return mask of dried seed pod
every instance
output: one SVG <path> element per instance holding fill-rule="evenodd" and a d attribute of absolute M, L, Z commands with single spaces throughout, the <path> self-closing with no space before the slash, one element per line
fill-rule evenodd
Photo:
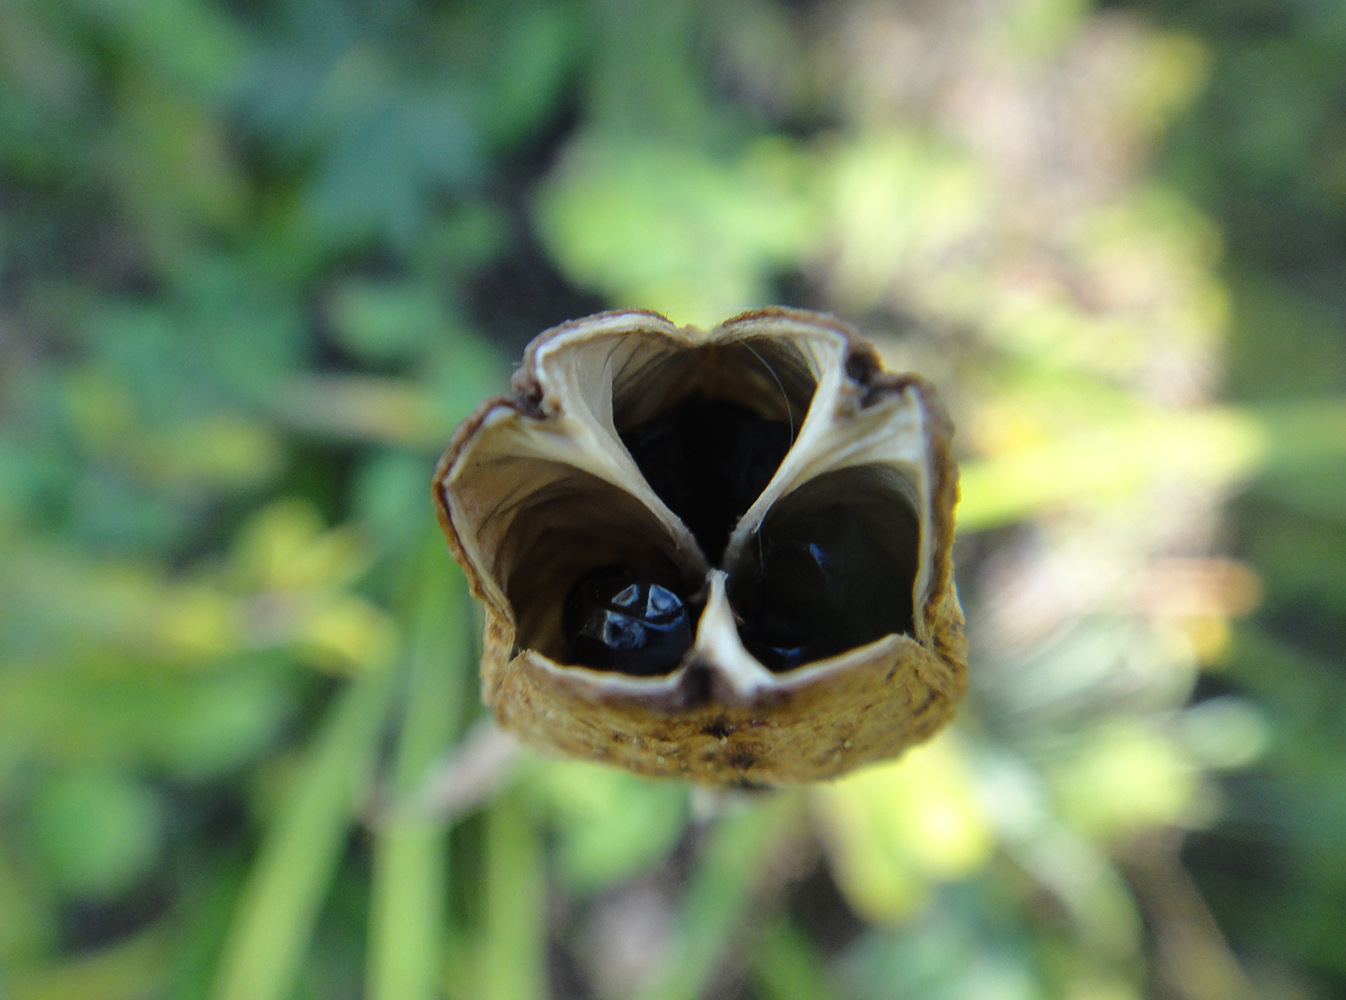
<path fill-rule="evenodd" d="M 539 749 L 618 764 L 640 773 L 717 784 L 775 784 L 831 778 L 860 765 L 892 757 L 945 724 L 965 686 L 966 645 L 950 560 L 957 473 L 948 449 L 952 428 L 932 387 L 917 376 L 884 374 L 873 348 L 831 316 L 775 308 L 746 313 L 704 333 L 642 310 L 601 314 L 551 328 L 529 344 L 510 396 L 488 401 L 459 427 L 433 478 L 434 498 L 449 544 L 486 609 L 482 694 L 502 725 Z"/>

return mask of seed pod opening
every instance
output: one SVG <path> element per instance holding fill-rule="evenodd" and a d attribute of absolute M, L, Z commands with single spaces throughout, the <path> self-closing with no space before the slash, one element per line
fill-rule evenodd
<path fill-rule="evenodd" d="M 914 592 L 919 558 L 919 517 L 909 496 L 912 486 L 889 466 L 863 465 L 824 473 L 780 498 L 728 572 L 728 596 L 739 617 L 739 634 L 749 652 L 772 671 L 784 671 L 827 658 L 893 634 L 913 635 Z"/>
<path fill-rule="evenodd" d="M 487 610 L 482 690 L 502 723 L 541 748 L 619 763 L 642 773 L 680 775 L 712 783 L 811 781 L 893 754 L 942 725 L 963 689 L 965 649 L 949 554 L 956 473 L 947 448 L 951 429 L 932 388 L 917 377 L 883 374 L 873 349 L 829 316 L 774 308 L 740 316 L 707 333 L 643 312 L 601 314 L 547 331 L 530 344 L 509 396 L 487 402 L 459 428 L 435 476 L 434 493 L 445 535 Z"/>

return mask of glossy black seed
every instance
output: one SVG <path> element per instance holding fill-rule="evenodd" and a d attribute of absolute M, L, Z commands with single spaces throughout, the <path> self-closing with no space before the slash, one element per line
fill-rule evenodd
<path fill-rule="evenodd" d="M 613 567 L 582 577 L 570 590 L 563 608 L 562 624 L 574 664 L 640 676 L 666 674 L 675 668 L 692 641 L 692 623 L 683 599 L 662 585 L 644 580 L 633 580 Z"/>
<path fill-rule="evenodd" d="M 790 423 L 765 419 L 747 407 L 725 400 L 709 399 L 698 393 L 687 397 L 657 419 L 620 435 L 652 490 L 687 525 L 709 560 L 718 564 L 733 527 L 766 487 L 794 440 Z"/>
<path fill-rule="evenodd" d="M 688 519 L 698 508 L 696 464 L 688 452 L 691 443 L 676 423 L 665 420 L 623 438 L 636 463 L 653 491 L 676 514 L 692 527 Z"/>
<path fill-rule="evenodd" d="M 891 518 L 878 520 L 864 516 L 863 510 L 839 501 L 763 533 L 749 561 L 731 580 L 731 600 L 742 619 L 740 635 L 745 647 L 769 669 L 783 671 L 855 648 L 891 633 L 910 631 L 914 558 L 894 558 L 892 547 L 877 528 L 894 520 L 905 522 L 906 509 L 897 505 Z"/>
<path fill-rule="evenodd" d="M 774 670 L 784 670 L 827 656 L 837 643 L 833 621 L 841 597 L 827 565 L 836 562 L 816 543 L 786 539 L 769 543 L 763 548 L 758 575 L 736 601 L 744 618 L 740 631 L 745 647 L 763 664 Z"/>

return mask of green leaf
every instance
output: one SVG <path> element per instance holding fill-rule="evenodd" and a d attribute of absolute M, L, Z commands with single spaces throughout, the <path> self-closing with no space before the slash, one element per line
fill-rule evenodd
<path fill-rule="evenodd" d="M 809 938 L 796 927 L 782 920 L 769 927 L 756 942 L 752 961 L 753 983 L 765 1000 L 830 1000 L 836 995 L 828 982 L 824 961 Z"/>
<path fill-rule="evenodd" d="M 385 283 L 355 279 L 338 287 L 328 303 L 335 334 L 344 347 L 363 359 L 374 363 L 405 360 L 422 354 L 440 337 L 447 321 L 443 304 L 430 287 L 411 283 Z"/>
<path fill-rule="evenodd" d="M 663 311 L 679 322 L 709 324 L 770 299 L 768 279 L 783 269 L 800 263 L 814 236 L 813 207 L 806 196 L 806 162 L 794 147 L 780 142 L 760 142 L 736 160 L 720 161 L 691 146 L 590 137 L 574 144 L 541 189 L 536 216 L 539 229 L 551 251 L 573 281 L 606 293 L 615 303 Z"/>
<path fill-rule="evenodd" d="M 155 790 L 125 774 L 104 771 L 70 774 L 43 785 L 32 805 L 31 824 L 32 845 L 56 886 L 71 896 L 110 899 L 128 890 L 156 862 L 163 840 L 164 804 Z"/>

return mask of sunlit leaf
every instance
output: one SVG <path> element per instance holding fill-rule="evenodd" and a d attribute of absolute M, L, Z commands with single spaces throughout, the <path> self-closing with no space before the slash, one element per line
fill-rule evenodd
<path fill-rule="evenodd" d="M 538 207 L 538 223 L 554 254 L 577 282 L 604 291 L 614 302 L 660 310 L 683 322 L 709 324 L 768 300 L 768 279 L 776 272 L 800 262 L 807 249 L 815 221 L 802 183 L 805 166 L 788 145 L 762 142 L 736 161 L 720 162 L 686 147 L 611 142 L 595 137 L 574 145 L 544 187 Z"/>
<path fill-rule="evenodd" d="M 45 785 L 31 805 L 31 836 L 35 851 L 43 861 L 54 883 L 65 893 L 78 897 L 109 898 L 124 892 L 154 864 L 163 843 L 164 805 L 155 790 L 127 776 L 109 770 L 68 774 Z"/>
<path fill-rule="evenodd" d="M 901 760 L 862 771 L 816 791 L 813 805 L 827 841 L 833 870 L 852 907 L 872 921 L 891 921 L 907 916 L 927 900 L 932 883 L 969 876 L 988 861 L 993 847 L 992 832 L 977 793 L 963 749 L 948 735 L 908 752 Z"/>

